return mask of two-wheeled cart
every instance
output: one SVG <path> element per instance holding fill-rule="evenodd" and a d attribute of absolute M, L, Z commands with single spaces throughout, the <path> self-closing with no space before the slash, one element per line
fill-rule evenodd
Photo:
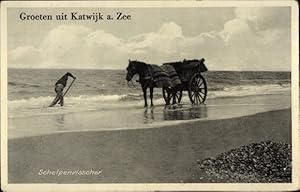
<path fill-rule="evenodd" d="M 173 98 L 173 104 L 178 103 L 180 103 L 182 98 L 182 92 L 184 91 L 188 91 L 188 95 L 191 102 L 193 104 L 197 105 L 205 102 L 207 94 L 207 85 L 205 80 L 201 73 L 202 73 L 208 70 L 207 69 L 204 63 L 205 59 L 201 59 L 199 60 L 196 59 L 192 60 L 185 60 L 178 62 L 165 63 L 162 65 L 172 65 L 175 69 L 182 83 L 179 85 L 171 89 L 165 88 L 163 88 L 163 96 L 166 103 L 166 104 L 170 104 L 170 102 Z"/>

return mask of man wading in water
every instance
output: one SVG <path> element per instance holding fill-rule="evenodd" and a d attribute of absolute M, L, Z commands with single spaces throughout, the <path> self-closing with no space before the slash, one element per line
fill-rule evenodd
<path fill-rule="evenodd" d="M 51 107 L 55 106 L 58 102 L 59 100 L 59 103 L 62 107 L 64 104 L 64 98 L 63 91 L 67 83 L 68 78 L 69 76 L 73 78 L 74 80 L 77 78 L 70 73 L 68 72 L 58 80 L 55 84 L 55 91 L 57 95 L 56 96 L 52 103 L 48 106 Z"/>

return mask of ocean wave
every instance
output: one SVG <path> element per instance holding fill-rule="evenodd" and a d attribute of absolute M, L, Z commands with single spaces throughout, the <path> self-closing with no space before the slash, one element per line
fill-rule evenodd
<path fill-rule="evenodd" d="M 93 95 L 95 96 L 87 95 L 79 95 L 81 96 L 69 97 L 65 97 L 65 107 L 48 107 L 54 98 L 53 96 L 36 97 L 28 98 L 29 99 L 12 100 L 8 101 L 8 113 L 9 118 L 18 117 L 40 116 L 44 115 L 61 114 L 67 114 L 71 113 L 91 111 L 98 110 L 103 110 L 112 108 L 117 101 L 121 100 L 124 95 Z"/>
<path fill-rule="evenodd" d="M 22 83 L 20 82 L 8 82 L 8 86 L 17 86 L 25 88 L 26 87 L 36 87 L 37 88 L 41 86 L 37 84 Z"/>
<path fill-rule="evenodd" d="M 69 104 L 70 103 L 82 103 L 91 102 L 104 101 L 102 102 L 109 101 L 114 101 L 123 100 L 121 99 L 127 96 L 125 95 L 82 95 L 78 95 L 80 96 L 69 97 L 65 97 L 65 100 L 67 100 Z M 26 99 L 15 100 L 11 100 L 10 99 L 9 104 L 14 105 L 27 105 L 29 104 L 35 106 L 33 105 L 49 104 L 55 98 L 52 96 L 45 96 L 43 97 L 34 97 Z"/>
<path fill-rule="evenodd" d="M 290 91 L 290 84 L 270 84 L 268 85 L 261 85 L 257 86 L 255 85 L 237 86 L 221 87 L 213 89 L 209 89 L 207 98 L 230 97 L 243 96 L 252 95 L 271 94 Z M 68 97 L 68 96 L 64 99 L 69 103 L 73 104 L 80 103 L 86 103 L 109 102 L 115 102 L 119 101 L 121 102 L 142 100 L 143 96 L 142 92 L 140 93 L 131 93 L 119 95 L 83 95 Z M 46 96 L 44 97 L 34 97 L 26 99 L 14 100 L 9 100 L 9 104 L 14 106 L 19 105 L 32 105 L 30 106 L 49 104 L 53 100 L 53 96 Z M 155 99 L 163 97 L 162 96 L 161 92 L 155 92 L 154 95 Z M 186 91 L 183 95 L 187 95 Z"/>
<path fill-rule="evenodd" d="M 141 90 L 139 93 L 131 93 L 119 95 L 92 95 L 66 96 L 65 101 L 65 107 L 57 107 L 49 108 L 48 106 L 54 98 L 53 96 L 35 97 L 26 99 L 12 100 L 8 100 L 8 114 L 9 118 L 20 117 L 26 117 L 48 115 L 66 114 L 91 111 L 116 110 L 128 108 L 138 108 L 143 106 L 143 95 Z M 218 89 L 214 91 L 208 90 L 207 100 L 211 100 L 219 98 L 241 97 L 257 95 L 266 95 L 288 93 L 292 90 L 291 89 L 289 84 L 282 85 L 276 84 L 264 85 L 256 86 L 252 85 L 242 86 L 233 86 L 225 87 L 222 89 Z M 158 106 L 165 104 L 161 91 L 157 88 L 154 97 L 154 105 Z M 190 103 L 187 91 L 183 92 L 182 103 Z"/>
<path fill-rule="evenodd" d="M 208 97 L 209 98 L 231 97 L 240 97 L 244 96 L 261 95 L 275 94 L 287 92 L 290 92 L 290 84 L 268 84 L 266 85 L 248 85 L 238 86 L 224 87 L 223 90 L 218 90 L 209 92 Z"/>

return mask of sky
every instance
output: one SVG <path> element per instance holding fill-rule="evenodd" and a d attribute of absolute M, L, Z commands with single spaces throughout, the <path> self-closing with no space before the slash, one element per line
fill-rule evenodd
<path fill-rule="evenodd" d="M 196 59 L 205 58 L 208 69 L 212 70 L 291 71 L 291 11 L 289 7 L 229 7 L 211 8 L 128 8 L 124 9 L 102 8 L 8 8 L 8 67 L 13 68 L 66 68 L 109 69 L 126 69 L 129 59 L 138 60 L 153 64 L 158 64 L 186 59 Z M 52 15 L 64 13 L 68 14 L 75 11 L 81 14 L 90 14 L 96 12 L 100 12 L 105 15 L 109 14 L 114 15 L 119 11 L 132 16 L 130 21 L 101 21 L 97 22 L 87 21 L 59 21 L 55 20 L 47 21 L 34 21 L 20 20 L 20 13 L 33 14 L 48 14 Z"/>

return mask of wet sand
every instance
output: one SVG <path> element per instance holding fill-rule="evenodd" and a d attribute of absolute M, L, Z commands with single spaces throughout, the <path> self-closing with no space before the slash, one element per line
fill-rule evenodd
<path fill-rule="evenodd" d="M 190 178 L 192 168 L 198 160 L 216 156 L 221 153 L 245 144 L 267 140 L 282 141 L 291 144 L 291 113 L 289 109 L 259 113 L 254 115 L 224 119 L 195 121 L 170 126 L 166 125 L 156 129 L 141 129 L 106 131 L 91 131 L 56 133 L 49 135 L 12 139 L 8 140 L 8 179 L 9 183 L 153 183 L 169 183 L 180 182 Z M 54 171 L 58 170 L 90 170 L 101 171 L 101 175 L 77 175 L 69 176 L 38 175 L 41 169 Z"/>

